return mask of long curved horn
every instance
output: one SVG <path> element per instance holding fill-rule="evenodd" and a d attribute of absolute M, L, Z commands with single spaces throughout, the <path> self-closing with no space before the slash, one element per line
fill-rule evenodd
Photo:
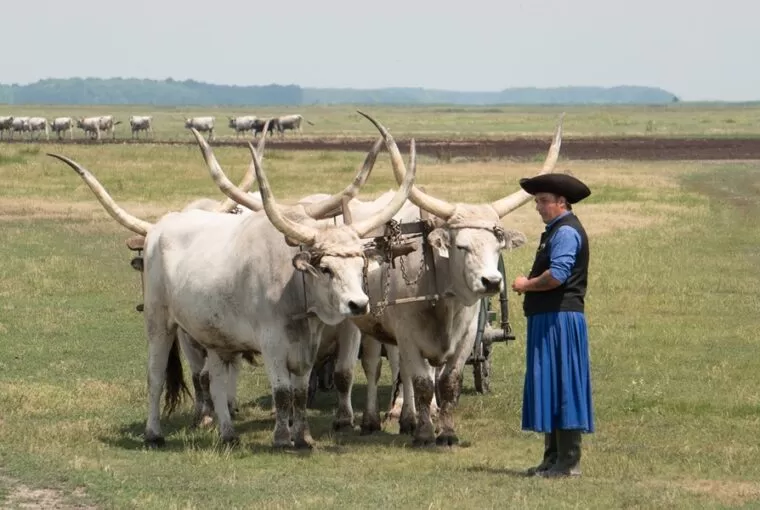
<path fill-rule="evenodd" d="M 322 219 L 341 205 L 344 198 L 350 199 L 354 198 L 366 181 L 372 171 L 378 154 L 383 144 L 383 139 L 379 138 L 374 144 L 365 158 L 361 168 L 356 175 L 352 183 L 347 186 L 344 190 L 320 202 L 305 206 L 305 210 L 306 214 L 315 219 Z"/>
<path fill-rule="evenodd" d="M 130 214 L 120 207 L 113 199 L 95 177 L 92 173 L 74 161 L 64 156 L 51 153 L 46 154 L 65 163 L 75 170 L 83 180 L 90 188 L 108 213 L 119 223 L 130 230 L 138 234 L 145 236 L 153 225 Z"/>
<path fill-rule="evenodd" d="M 238 186 L 245 194 L 250 190 L 255 181 L 255 168 L 252 160 L 243 178 L 243 179 Z M 217 212 L 228 213 L 237 207 L 238 203 L 229 197 L 220 204 Z M 257 153 L 263 158 L 266 137 L 262 136 L 257 147 Z M 264 126 L 264 133 L 266 133 L 270 120 L 268 119 Z M 259 211 L 263 209 L 263 205 L 258 204 L 258 209 L 252 209 L 255 211 Z"/>
<path fill-rule="evenodd" d="M 419 207 L 444 220 L 448 219 L 454 213 L 455 205 L 427 194 L 416 187 L 412 187 L 408 197 L 410 201 Z M 395 177 L 398 184 L 402 184 L 406 170 L 402 157 L 395 141 L 392 136 L 385 127 L 369 115 L 361 111 L 356 111 L 361 115 L 368 119 L 379 130 L 385 141 L 387 149 L 391 156 L 391 160 Z"/>
<path fill-rule="evenodd" d="M 287 237 L 295 240 L 307 245 L 313 244 L 318 232 L 315 228 L 292 221 L 285 217 L 281 212 L 272 194 L 267 178 L 261 165 L 255 149 L 249 141 L 249 148 L 253 155 L 253 161 L 264 208 L 268 218 L 275 227 Z"/>
<path fill-rule="evenodd" d="M 403 182 L 391 201 L 380 211 L 369 218 L 351 225 L 356 232 L 361 237 L 377 227 L 391 220 L 404 204 L 409 196 L 413 186 L 416 174 L 416 151 L 414 138 L 411 142 L 410 168 L 405 173 Z"/>
<path fill-rule="evenodd" d="M 243 191 L 236 186 L 228 179 L 215 157 L 212 150 L 205 139 L 195 128 L 190 128 L 191 131 L 195 137 L 199 145 L 201 152 L 209 170 L 211 176 L 215 183 L 222 191 L 226 195 L 235 202 L 248 208 L 254 211 L 259 211 L 263 209 L 263 205 L 247 193 Z"/>
<path fill-rule="evenodd" d="M 521 189 L 505 197 L 490 204 L 492 208 L 496 211 L 500 218 L 504 216 L 530 201 L 533 196 Z M 565 113 L 562 113 L 559 118 L 553 139 L 543 166 L 541 172 L 537 175 L 552 173 L 558 159 L 561 145 L 562 131 L 562 125 Z"/>

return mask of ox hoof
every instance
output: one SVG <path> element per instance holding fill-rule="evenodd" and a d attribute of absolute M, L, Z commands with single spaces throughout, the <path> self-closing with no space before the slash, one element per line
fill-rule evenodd
<path fill-rule="evenodd" d="M 414 438 L 412 444 L 413 447 L 418 448 L 422 448 L 431 447 L 435 445 L 435 439 L 431 438 Z"/>
<path fill-rule="evenodd" d="M 309 439 L 307 440 L 299 440 L 295 442 L 294 443 L 294 448 L 297 450 L 312 450 L 315 446 L 315 444 L 313 440 Z"/>
<path fill-rule="evenodd" d="M 333 430 L 339 432 L 347 432 L 352 431 L 354 427 L 353 420 L 349 419 L 338 419 L 333 422 Z"/>
<path fill-rule="evenodd" d="M 144 443 L 147 448 L 152 449 L 156 449 L 164 447 L 166 442 L 164 438 L 160 436 L 146 436 Z"/>
<path fill-rule="evenodd" d="M 436 439 L 436 444 L 439 446 L 454 446 L 458 444 L 459 440 L 456 435 L 450 434 L 452 435 L 439 435 Z"/>
<path fill-rule="evenodd" d="M 406 435 L 414 435 L 416 428 L 416 423 L 412 422 L 400 422 L 399 434 Z"/>
<path fill-rule="evenodd" d="M 373 420 L 369 419 L 362 422 L 361 427 L 361 435 L 369 435 L 382 430 L 381 425 L 379 418 Z"/>
<path fill-rule="evenodd" d="M 239 445 L 240 444 L 240 440 L 239 436 L 235 435 L 231 436 L 221 438 L 221 442 L 223 446 L 230 447 L 234 447 Z"/>

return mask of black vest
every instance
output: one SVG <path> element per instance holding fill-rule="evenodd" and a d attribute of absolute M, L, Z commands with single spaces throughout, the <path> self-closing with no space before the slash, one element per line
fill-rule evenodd
<path fill-rule="evenodd" d="M 526 316 L 549 312 L 570 311 L 584 312 L 584 300 L 587 284 L 589 256 L 589 247 L 587 235 L 582 225 L 575 215 L 570 213 L 556 221 L 551 228 L 543 233 L 529 278 L 535 278 L 550 268 L 551 239 L 560 227 L 568 226 L 574 229 L 579 233 L 581 240 L 581 246 L 574 265 L 568 278 L 563 284 L 556 288 L 548 291 L 540 291 L 526 292 L 523 307 Z"/>

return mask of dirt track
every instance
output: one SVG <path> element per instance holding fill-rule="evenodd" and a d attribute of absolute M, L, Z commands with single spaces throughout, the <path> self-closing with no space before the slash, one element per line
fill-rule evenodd
<path fill-rule="evenodd" d="M 727 160 L 760 159 L 760 138 L 733 138 L 729 139 L 703 138 L 586 138 L 564 139 L 562 143 L 562 157 L 575 160 L 594 159 L 661 160 Z M 522 138 L 506 140 L 461 140 L 453 141 L 438 139 L 417 140 L 417 153 L 444 160 L 459 157 L 482 159 L 498 158 L 529 159 L 542 156 L 548 148 L 548 140 L 541 138 Z M 274 139 L 267 141 L 267 147 L 286 150 L 349 151 L 368 151 L 373 139 L 346 139 L 334 138 Z M 149 143 L 167 145 L 196 145 L 192 141 L 142 140 L 118 140 L 105 139 L 100 142 L 78 139 L 60 142 L 66 144 L 142 144 Z M 244 142 L 233 140 L 219 140 L 212 143 L 213 146 L 242 146 Z M 0 144 L 8 143 L 19 145 L 40 142 L 24 140 L 1 140 Z M 408 140 L 398 140 L 399 146 L 404 153 L 408 150 Z"/>

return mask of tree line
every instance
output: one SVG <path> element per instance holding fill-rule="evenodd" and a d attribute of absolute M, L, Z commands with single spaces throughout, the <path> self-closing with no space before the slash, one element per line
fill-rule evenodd
<path fill-rule="evenodd" d="M 191 80 L 179 81 L 171 79 L 159 80 L 112 78 L 108 79 L 90 78 L 71 78 L 67 79 L 47 79 L 24 85 L 0 85 L 0 104 L 93 105 L 111 105 L 204 106 L 358 104 L 416 105 L 433 104 L 477 105 L 523 104 L 529 105 L 550 104 L 667 104 L 679 101 L 676 95 L 660 88 L 636 86 L 600 87 L 512 88 L 494 92 L 468 92 L 437 90 L 420 88 L 342 89 L 303 88 L 296 85 L 237 86 L 212 84 Z"/>

